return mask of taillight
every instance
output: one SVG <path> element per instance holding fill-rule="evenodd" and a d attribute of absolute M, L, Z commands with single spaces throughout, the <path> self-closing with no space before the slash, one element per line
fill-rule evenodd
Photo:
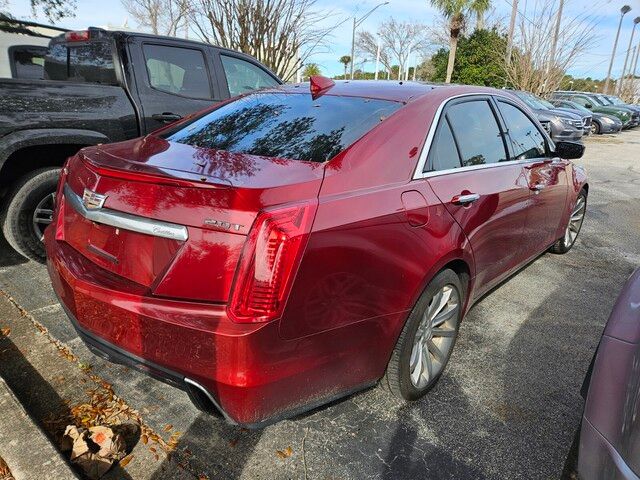
<path fill-rule="evenodd" d="M 240 259 L 229 306 L 230 317 L 235 321 L 243 323 L 262 322 L 273 320 L 281 316 L 299 263 L 307 242 L 317 207 L 317 201 L 265 210 L 259 214 L 249 234 Z"/>

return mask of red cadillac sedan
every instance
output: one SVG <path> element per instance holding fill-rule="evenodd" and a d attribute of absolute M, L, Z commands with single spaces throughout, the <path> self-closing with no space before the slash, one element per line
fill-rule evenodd
<path fill-rule="evenodd" d="M 254 427 L 287 417 L 379 382 L 405 401 L 421 398 L 441 376 L 453 349 L 463 315 L 484 293 L 547 250 L 563 254 L 573 246 L 584 218 L 588 189 L 584 171 L 567 160 L 583 155 L 584 145 L 567 142 L 553 143 L 525 105 L 506 91 L 464 86 L 436 86 L 407 82 L 336 82 L 315 76 L 309 84 L 283 86 L 237 97 L 145 137 L 121 143 L 85 148 L 67 161 L 60 180 L 54 221 L 46 233 L 48 268 L 55 290 L 80 336 L 100 356 L 135 367 L 185 390 L 202 410 L 223 415 L 230 422 Z"/>

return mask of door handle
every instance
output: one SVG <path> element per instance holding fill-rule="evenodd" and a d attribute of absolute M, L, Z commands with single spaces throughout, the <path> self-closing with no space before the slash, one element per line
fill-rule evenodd
<path fill-rule="evenodd" d="M 458 205 L 467 205 L 472 203 L 476 201 L 480 198 L 480 195 L 476 193 L 473 193 L 469 194 L 463 194 L 454 196 L 451 200 L 451 203 Z"/>
<path fill-rule="evenodd" d="M 160 114 L 153 114 L 152 117 L 155 120 L 164 123 L 168 123 L 179 120 L 183 117 L 182 116 L 174 113 L 168 112 L 164 112 Z"/>
<path fill-rule="evenodd" d="M 529 187 L 529 188 L 536 193 L 538 193 L 546 188 L 546 185 L 542 183 L 538 183 L 536 184 Z"/>

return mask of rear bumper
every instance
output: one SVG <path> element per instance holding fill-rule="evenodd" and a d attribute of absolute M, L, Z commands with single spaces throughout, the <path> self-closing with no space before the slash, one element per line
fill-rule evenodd
<path fill-rule="evenodd" d="M 66 243 L 55 240 L 53 228 L 46 230 L 47 266 L 55 292 L 83 341 L 97 354 L 112 361 L 131 366 L 188 392 L 196 405 L 203 410 L 221 414 L 228 422 L 254 428 L 258 428 L 283 418 L 292 416 L 374 384 L 382 374 L 375 369 L 350 368 L 362 354 L 371 354 L 368 344 L 353 348 L 353 338 L 358 326 L 326 332 L 295 340 L 284 340 L 279 336 L 278 321 L 260 324 L 238 324 L 229 319 L 224 305 L 172 300 L 151 296 L 147 288 L 118 276 L 92 263 Z"/>

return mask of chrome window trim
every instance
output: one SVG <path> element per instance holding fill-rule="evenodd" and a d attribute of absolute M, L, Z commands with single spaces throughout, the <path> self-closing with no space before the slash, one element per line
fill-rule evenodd
<path fill-rule="evenodd" d="M 425 166 L 427 161 L 436 130 L 445 107 L 450 101 L 467 97 L 495 97 L 504 99 L 511 103 L 516 103 L 512 98 L 498 93 L 480 92 L 458 94 L 442 101 L 435 113 L 424 144 L 422 148 L 418 162 L 412 178 L 414 180 L 450 174 L 460 172 L 490 168 L 495 168 L 509 165 L 533 163 L 541 160 L 539 159 L 532 159 L 512 160 L 481 165 L 465 166 L 457 168 L 440 170 L 427 172 L 423 172 Z M 538 129 L 549 144 L 549 148 L 553 147 L 553 143 L 544 129 Z M 500 127 L 500 121 L 496 117 L 496 122 Z"/>
<path fill-rule="evenodd" d="M 174 240 L 185 241 L 188 239 L 188 231 L 185 226 L 137 216 L 105 208 L 90 210 L 85 207 L 80 196 L 73 191 L 68 184 L 64 184 L 64 197 L 77 212 L 85 218 L 91 221 L 101 224 L 158 237 L 166 238 Z"/>

